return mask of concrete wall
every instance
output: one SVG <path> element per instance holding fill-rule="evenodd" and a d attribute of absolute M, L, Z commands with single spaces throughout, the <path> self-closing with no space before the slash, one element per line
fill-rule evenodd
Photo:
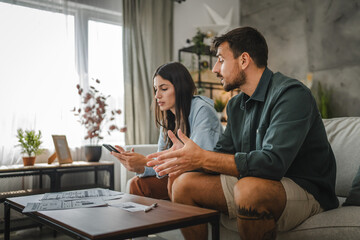
<path fill-rule="evenodd" d="M 229 10 L 233 8 L 232 25 L 234 26 L 238 26 L 240 17 L 239 12 L 240 9 L 239 4 L 240 4 L 239 0 L 221 0 L 223 1 L 215 0 L 187 0 L 179 4 L 180 3 L 174 3 L 174 45 L 173 59 L 177 60 L 178 53 L 178 49 L 183 48 L 186 43 L 186 39 L 190 39 L 196 34 L 196 30 L 198 26 L 202 26 L 206 25 L 213 24 L 213 22 L 204 5 L 205 3 L 211 8 L 219 14 L 220 16 L 225 17 Z"/>
<path fill-rule="evenodd" d="M 321 83 L 324 87 L 331 90 L 331 109 L 334 117 L 345 116 L 360 116 L 360 0 L 251 0 L 241 0 L 241 25 L 254 27 L 264 34 L 269 46 L 269 68 L 300 80 L 306 79 L 308 73 L 313 73 L 313 86 L 317 87 L 317 82 Z"/>

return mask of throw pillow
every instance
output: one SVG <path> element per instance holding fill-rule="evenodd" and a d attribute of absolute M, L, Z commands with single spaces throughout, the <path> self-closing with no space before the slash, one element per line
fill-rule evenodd
<path fill-rule="evenodd" d="M 353 181 L 352 186 L 352 187 L 348 196 L 343 204 L 343 206 L 360 206 L 360 166 L 358 170 L 358 171 Z"/>

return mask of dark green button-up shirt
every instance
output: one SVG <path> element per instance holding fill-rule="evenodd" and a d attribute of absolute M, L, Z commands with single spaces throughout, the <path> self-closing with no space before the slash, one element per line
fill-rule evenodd
<path fill-rule="evenodd" d="M 228 123 L 225 132 L 220 138 L 216 146 L 215 151 L 234 154 L 239 177 L 251 176 L 275 180 L 280 180 L 283 176 L 291 179 L 314 196 L 325 210 L 335 208 L 339 205 L 335 192 L 336 165 L 334 154 L 328 141 L 324 126 L 315 101 L 309 89 L 297 80 L 288 78 L 280 73 L 274 73 L 266 68 L 255 91 L 251 97 L 243 93 L 239 94 L 231 99 L 227 106 Z"/>

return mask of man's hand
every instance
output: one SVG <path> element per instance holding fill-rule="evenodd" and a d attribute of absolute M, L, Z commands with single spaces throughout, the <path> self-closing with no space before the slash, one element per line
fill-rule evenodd
<path fill-rule="evenodd" d="M 172 152 L 176 150 L 181 149 L 184 145 L 174 134 L 172 131 L 168 130 L 168 135 L 173 144 L 172 147 L 166 150 L 159 152 L 153 153 L 147 156 L 149 158 L 156 158 L 158 156 L 163 155 L 161 154 Z"/>
<path fill-rule="evenodd" d="M 178 135 L 180 139 L 183 143 L 183 147 L 179 148 L 181 143 L 172 133 L 168 132 L 169 136 L 173 143 L 173 147 L 167 150 L 160 152 L 151 154 L 146 157 L 151 158 L 158 158 L 155 160 L 149 161 L 146 166 L 152 166 L 157 173 L 161 176 L 169 174 L 169 177 L 175 177 L 185 172 L 197 169 L 202 168 L 202 158 L 204 150 L 202 149 L 195 143 L 185 135 L 178 129 Z"/>
<path fill-rule="evenodd" d="M 115 146 L 115 148 L 121 153 L 111 152 L 111 154 L 115 157 L 120 160 L 120 161 L 127 170 L 140 174 L 144 172 L 146 164 L 150 159 L 148 159 L 144 156 L 140 154 L 134 152 L 134 148 L 130 151 L 126 151 L 122 148 L 119 146 Z"/>

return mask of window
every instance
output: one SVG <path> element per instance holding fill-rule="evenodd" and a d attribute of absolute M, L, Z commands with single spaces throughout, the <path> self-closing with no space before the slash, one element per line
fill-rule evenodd
<path fill-rule="evenodd" d="M 75 147 L 83 145 L 84 129 L 70 110 L 79 105 L 80 99 L 75 87 L 79 82 L 88 80 L 87 76 L 100 79 L 103 92 L 112 96 L 111 105 L 123 110 L 123 88 L 121 26 L 117 23 L 113 24 L 97 19 L 105 14 L 95 14 L 97 20 L 90 20 L 94 14 L 89 10 L 74 7 L 68 8 L 65 15 L 60 8 L 46 7 L 30 7 L 0 2 L 0 87 L 0 109 L 1 113 L 0 124 L 0 164 L 14 164 L 21 160 L 14 150 L 17 140 L 15 136 L 18 128 L 42 130 L 43 136 L 43 147 L 53 149 L 52 134 L 65 134 L 70 146 Z M 124 134 L 115 134 L 104 141 L 124 144 Z M 78 27 L 85 28 L 86 35 L 77 34 L 76 23 L 86 23 Z M 81 60 L 86 66 L 79 67 L 74 56 L 84 56 Z M 89 54 L 79 54 L 79 48 Z M 89 75 L 83 72 L 88 69 Z M 87 77 L 80 80 L 82 75 Z M 85 18 L 79 21 L 80 17 Z M 83 39 L 78 39 L 80 35 Z"/>
<path fill-rule="evenodd" d="M 100 90 L 106 95 L 110 95 L 109 104 L 111 109 L 119 109 L 124 110 L 123 95 L 124 97 L 123 66 L 122 41 L 122 33 L 121 26 L 89 20 L 89 74 L 90 78 L 98 79 L 101 81 Z M 125 142 L 125 137 L 123 133 L 113 131 L 110 136 L 105 136 L 105 141 L 109 143 L 124 144 Z M 124 114 L 121 113 L 118 125 L 121 125 L 124 121 Z"/>

